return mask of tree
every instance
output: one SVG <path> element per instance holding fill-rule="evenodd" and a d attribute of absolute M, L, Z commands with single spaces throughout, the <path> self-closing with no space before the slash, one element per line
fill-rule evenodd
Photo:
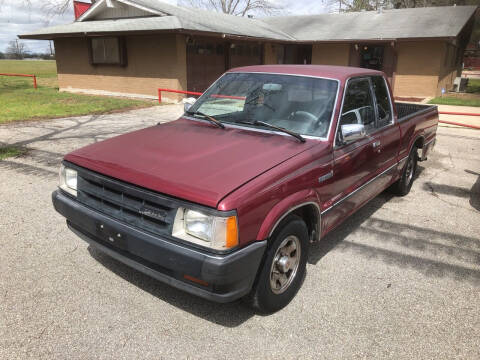
<path fill-rule="evenodd" d="M 179 4 L 211 10 L 227 14 L 242 16 L 249 15 L 248 13 L 272 14 L 278 12 L 282 6 L 274 4 L 271 0 L 181 0 Z"/>
<path fill-rule="evenodd" d="M 72 0 L 18 0 L 19 4 L 29 10 L 33 8 L 40 9 L 45 16 L 47 20 L 55 16 L 61 15 L 65 14 L 68 10 L 72 8 Z M 7 2 L 7 0 L 0 0 L 0 6 Z M 96 0 L 90 0 L 93 4 Z M 89 1 L 87 0 L 81 0 L 84 1 Z"/>
<path fill-rule="evenodd" d="M 326 4 L 330 6 L 333 11 L 343 12 L 347 12 L 367 10 L 367 11 L 374 10 L 386 9 L 397 8 L 395 9 L 404 8 L 431 7 L 439 6 L 466 5 L 477 5 L 479 0 L 325 0 Z"/>
<path fill-rule="evenodd" d="M 27 53 L 28 51 L 27 47 L 24 43 L 17 40 L 13 40 L 8 43 L 8 45 L 6 49 L 6 55 L 8 58 L 15 59 L 23 59 Z"/>

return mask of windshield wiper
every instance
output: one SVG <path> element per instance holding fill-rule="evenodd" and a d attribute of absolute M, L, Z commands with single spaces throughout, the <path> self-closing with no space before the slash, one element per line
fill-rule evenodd
<path fill-rule="evenodd" d="M 270 128 L 290 135 L 294 137 L 303 143 L 306 142 L 305 138 L 301 136 L 301 135 L 297 133 L 284 128 L 273 125 L 266 122 L 256 120 L 256 121 L 251 122 L 243 121 L 237 121 L 237 123 L 239 123 L 249 125 L 258 125 Z"/>
<path fill-rule="evenodd" d="M 202 116 L 213 124 L 223 129 L 225 128 L 224 124 L 222 123 L 218 120 L 211 116 L 201 112 L 197 111 L 186 111 L 187 114 L 195 116 L 195 115 L 199 115 Z"/>

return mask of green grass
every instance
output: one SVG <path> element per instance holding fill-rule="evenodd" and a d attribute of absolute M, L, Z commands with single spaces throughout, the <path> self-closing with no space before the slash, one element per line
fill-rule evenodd
<path fill-rule="evenodd" d="M 56 62 L 53 60 L 38 61 L 28 60 L 0 60 L 0 73 L 15 73 L 30 74 L 34 74 L 40 77 L 56 77 L 57 73 L 56 68 Z"/>
<path fill-rule="evenodd" d="M 463 106 L 467 106 L 480 107 L 480 97 L 478 98 L 466 98 L 451 96 L 445 96 L 441 97 L 436 97 L 429 101 L 430 104 L 451 105 Z"/>
<path fill-rule="evenodd" d="M 480 79 L 469 79 L 466 91 L 468 93 L 480 93 Z"/>
<path fill-rule="evenodd" d="M 6 146 L 4 147 L 0 147 L 0 160 L 2 160 L 9 157 L 18 156 L 23 154 L 27 151 L 23 148 L 11 146 Z"/>
<path fill-rule="evenodd" d="M 84 95 L 59 92 L 57 88 L 56 66 L 54 61 L 38 61 L 0 60 L 0 73 L 17 73 L 36 74 L 39 86 L 37 90 L 33 89 L 32 78 L 5 77 L 0 75 L 0 124 L 14 121 L 44 119 L 94 114 L 99 114 L 122 110 L 152 106 L 154 102 L 101 96 Z"/>

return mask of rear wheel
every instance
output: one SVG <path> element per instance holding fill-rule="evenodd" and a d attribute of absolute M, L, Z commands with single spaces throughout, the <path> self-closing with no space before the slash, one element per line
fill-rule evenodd
<path fill-rule="evenodd" d="M 304 221 L 299 217 L 294 214 L 285 219 L 272 236 L 271 242 L 266 252 L 262 267 L 259 270 L 256 281 L 251 292 L 245 299 L 249 304 L 264 313 L 271 313 L 279 310 L 288 304 L 296 294 L 301 286 L 304 277 L 306 272 L 306 265 L 308 254 L 308 230 Z"/>
<path fill-rule="evenodd" d="M 405 196 L 409 193 L 413 183 L 415 174 L 416 173 L 418 156 L 416 147 L 413 147 L 409 155 L 401 176 L 399 180 L 392 185 L 390 189 L 397 195 L 401 196 Z"/>

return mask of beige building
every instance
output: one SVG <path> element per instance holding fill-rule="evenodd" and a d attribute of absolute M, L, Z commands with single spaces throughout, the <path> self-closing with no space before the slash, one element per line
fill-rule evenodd
<path fill-rule="evenodd" d="M 201 10 L 173 6 L 154 0 L 99 0 L 72 24 L 50 27 L 19 36 L 26 39 L 53 39 L 55 46 L 60 90 L 155 98 L 159 88 L 202 92 L 213 81 L 229 68 L 258 64 L 322 64 L 365 67 L 385 71 L 397 98 L 422 98 L 440 95 L 442 89 L 452 90 L 454 78 L 460 75 L 464 50 L 472 30 L 476 7 L 465 6 L 387 10 L 380 12 L 369 12 L 276 17 L 256 19 L 238 17 Z M 162 99 L 176 100 L 183 95 L 164 93 Z"/>

